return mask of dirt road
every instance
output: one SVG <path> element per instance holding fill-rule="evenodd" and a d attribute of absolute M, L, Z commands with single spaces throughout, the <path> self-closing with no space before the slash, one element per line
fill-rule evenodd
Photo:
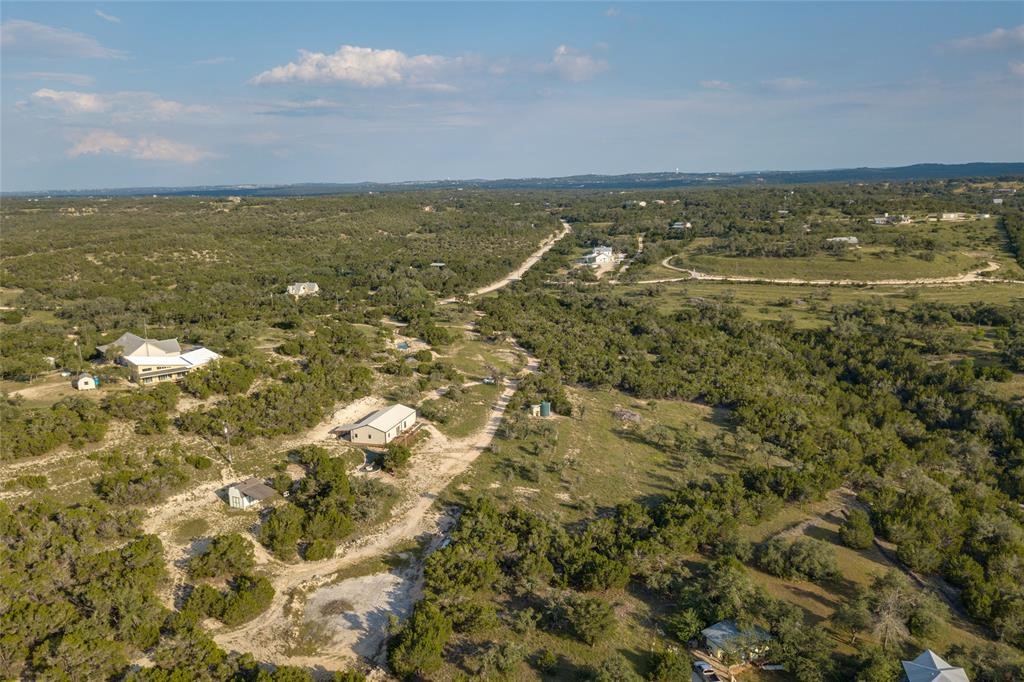
<path fill-rule="evenodd" d="M 287 564 L 275 562 L 265 567 L 276 591 L 270 609 L 240 628 L 214 631 L 214 639 L 225 649 L 252 653 L 259 660 L 271 660 L 280 664 L 333 667 L 374 648 L 373 638 L 382 639 L 386 633 L 380 629 L 375 633 L 363 633 L 366 623 L 356 622 L 353 628 L 359 637 L 344 636 L 320 655 L 312 657 L 289 657 L 283 650 L 285 636 L 294 625 L 285 610 L 292 590 L 310 591 L 327 583 L 335 572 L 364 560 L 385 554 L 398 543 L 440 533 L 443 514 L 433 508 L 436 499 L 455 477 L 463 473 L 490 444 L 501 422 L 507 405 L 518 386 L 520 377 L 505 382 L 502 392 L 493 405 L 483 428 L 465 439 L 451 440 L 429 425 L 425 426 L 431 437 L 415 454 L 411 471 L 403 478 L 392 480 L 404 489 L 403 501 L 393 510 L 392 517 L 374 532 L 339 548 L 335 557 L 324 561 Z M 529 357 L 524 373 L 537 372 L 539 360 Z"/>
<path fill-rule="evenodd" d="M 541 243 L 539 248 L 532 254 L 516 269 L 501 279 L 479 288 L 468 294 L 470 298 L 493 292 L 519 280 L 529 269 L 539 261 L 542 256 L 571 231 L 571 225 L 566 220 L 561 220 L 563 228 L 561 232 L 546 239 Z M 458 296 L 438 301 L 441 305 L 454 303 L 459 300 Z"/>
<path fill-rule="evenodd" d="M 842 286 L 940 286 L 966 284 L 985 282 L 1008 283 L 1022 283 L 1015 280 L 1001 278 L 983 277 L 983 274 L 996 271 L 1001 267 L 998 263 L 991 261 L 984 267 L 954 276 L 911 279 L 856 280 L 852 279 L 822 279 L 812 280 L 796 278 L 774 278 L 732 275 L 715 275 L 673 265 L 669 262 L 677 256 L 669 256 L 661 262 L 662 266 L 688 275 L 687 277 L 640 280 L 636 284 L 649 284 L 685 281 L 711 281 L 801 285 Z"/>

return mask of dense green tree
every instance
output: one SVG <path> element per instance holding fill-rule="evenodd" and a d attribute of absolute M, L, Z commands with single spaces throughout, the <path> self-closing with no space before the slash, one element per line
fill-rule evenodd
<path fill-rule="evenodd" d="M 439 668 L 442 663 L 442 651 L 451 636 L 451 624 L 436 605 L 428 600 L 417 603 L 408 621 L 394 634 L 388 649 L 388 662 L 394 674 L 404 677 L 427 674 Z"/>

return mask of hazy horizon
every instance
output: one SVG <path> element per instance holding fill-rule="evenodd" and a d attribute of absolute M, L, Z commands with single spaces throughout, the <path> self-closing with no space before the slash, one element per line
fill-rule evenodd
<path fill-rule="evenodd" d="M 921 163 L 1012 162 L 1024 159 L 1024 7 L 1015 3 L 382 3 L 9 3 L 2 6 L 2 191 L 17 192 L 62 188 L 431 181 L 444 179 L 515 178 L 655 172 L 748 172 L 902 166 Z"/>

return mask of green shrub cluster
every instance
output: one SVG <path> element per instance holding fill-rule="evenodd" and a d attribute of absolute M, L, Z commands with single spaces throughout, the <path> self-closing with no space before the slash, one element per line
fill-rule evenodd
<path fill-rule="evenodd" d="M 293 456 L 305 467 L 306 474 L 299 482 L 288 503 L 273 509 L 261 528 L 260 541 L 278 556 L 286 559 L 294 557 L 298 540 L 321 541 L 313 555 L 325 553 L 324 543 L 335 545 L 352 531 L 355 499 L 347 475 L 345 461 L 316 446 L 308 446 L 294 452 Z"/>

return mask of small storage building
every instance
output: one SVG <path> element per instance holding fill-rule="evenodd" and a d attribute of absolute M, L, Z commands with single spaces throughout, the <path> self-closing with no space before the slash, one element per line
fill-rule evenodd
<path fill-rule="evenodd" d="M 276 495 L 276 491 L 257 478 L 251 478 L 228 487 L 228 498 L 229 504 L 232 508 L 245 510 L 262 501 Z"/>
<path fill-rule="evenodd" d="M 92 390 L 96 389 L 96 382 L 93 376 L 86 374 L 81 374 L 74 378 L 71 386 L 77 390 Z"/>

